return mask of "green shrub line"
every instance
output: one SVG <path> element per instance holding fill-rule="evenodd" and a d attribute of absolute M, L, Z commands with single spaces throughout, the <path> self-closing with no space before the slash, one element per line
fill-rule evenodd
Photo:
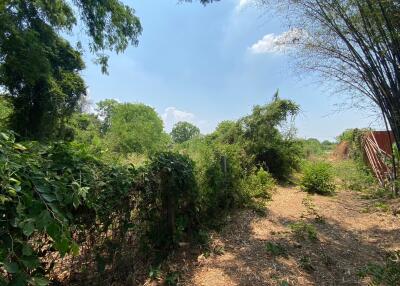
<path fill-rule="evenodd" d="M 81 255 L 80 245 L 90 245 L 91 252 L 88 259 L 94 263 L 97 283 L 110 274 L 114 267 L 123 267 L 124 271 L 130 271 L 123 256 L 127 243 L 135 237 L 140 238 L 135 247 L 140 246 L 148 258 L 152 256 L 164 257 L 181 242 L 204 241 L 204 231 L 215 226 L 216 217 L 220 221 L 232 208 L 250 205 L 252 199 L 268 199 L 275 183 L 270 174 L 261 168 L 244 169 L 243 155 L 236 146 L 221 146 L 207 145 L 197 149 L 198 157 L 192 154 L 193 160 L 187 154 L 168 151 L 156 153 L 140 168 L 130 166 L 105 163 L 97 159 L 79 144 L 62 142 L 45 145 L 33 142 L 17 143 L 12 132 L 2 132 L 0 136 L 0 208 L 4 215 L 1 222 L 0 267 L 3 273 L 0 278 L 2 284 L 16 284 L 45 285 L 49 283 L 47 274 L 52 270 L 43 261 L 53 252 L 61 256 L 70 255 Z"/>
<path fill-rule="evenodd" d="M 114 282 L 131 283 L 127 279 L 133 275 L 136 257 L 145 263 L 158 265 L 182 243 L 203 243 L 207 241 L 207 233 L 223 224 L 228 214 L 235 208 L 251 208 L 260 213 L 264 212 L 266 201 L 270 199 L 277 180 L 284 181 L 291 177 L 292 172 L 299 169 L 302 156 L 302 142 L 294 137 L 294 127 L 281 132 L 279 127 L 286 122 L 290 124 L 301 108 L 290 100 L 280 99 L 277 92 L 268 104 L 255 106 L 251 114 L 236 121 L 226 121 L 221 123 L 211 135 L 202 136 L 193 124 L 178 123 L 171 135 L 163 131 L 162 122 L 153 109 L 142 104 L 119 103 L 114 100 L 104 100 L 97 104 L 98 114 L 75 113 L 69 119 L 60 141 L 38 142 L 19 142 L 20 138 L 10 131 L 0 132 L 0 207 L 4 215 L 0 223 L 0 284 L 16 284 L 47 285 L 53 265 L 49 260 L 59 261 L 66 255 L 71 256 L 70 276 L 83 274 L 90 284 L 101 285 Z M 0 126 L 4 130 L 10 126 Z"/>

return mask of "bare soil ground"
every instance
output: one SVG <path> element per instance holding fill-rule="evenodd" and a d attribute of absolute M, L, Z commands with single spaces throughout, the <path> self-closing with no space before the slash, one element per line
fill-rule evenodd
<path fill-rule="evenodd" d="M 178 270 L 181 274 L 180 284 L 185 285 L 226 286 L 243 285 L 368 285 L 368 280 L 359 278 L 357 272 L 370 262 L 381 263 L 385 256 L 385 251 L 400 249 L 400 218 L 389 212 L 367 212 L 370 201 L 362 199 L 358 193 L 343 191 L 332 197 L 309 196 L 296 188 L 286 188 L 280 187 L 273 196 L 273 201 L 268 204 L 266 216 L 261 216 L 250 210 L 245 210 L 237 213 L 220 233 L 213 235 L 211 255 L 200 254 L 197 258 L 186 261 Z M 296 237 L 291 230 L 290 225 L 300 221 L 314 225 L 317 231 L 317 240 Z M 266 250 L 267 242 L 281 247 L 287 255 L 274 255 Z"/>

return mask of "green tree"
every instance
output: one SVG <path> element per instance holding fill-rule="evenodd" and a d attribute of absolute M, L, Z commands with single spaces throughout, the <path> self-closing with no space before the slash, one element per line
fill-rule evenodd
<path fill-rule="evenodd" d="M 107 72 L 107 59 L 106 50 L 124 51 L 129 43 L 136 45 L 138 36 L 141 32 L 141 25 L 133 10 L 117 0 L 94 1 L 80 0 L 69 1 L 59 0 L 50 1 L 44 0 L 31 1 L 25 0 L 7 0 L 0 2 L 0 87 L 10 94 L 14 112 L 11 117 L 11 127 L 23 136 L 40 139 L 63 136 L 63 128 L 68 117 L 76 110 L 82 96 L 86 95 L 86 87 L 79 73 L 85 67 L 81 57 L 81 52 L 73 48 L 61 35 L 66 32 L 72 32 L 78 21 L 87 33 L 89 50 L 97 56 L 97 61 L 101 66 L 103 72 Z"/>
<path fill-rule="evenodd" d="M 278 179 L 285 179 L 290 175 L 292 170 L 297 168 L 301 154 L 301 143 L 293 137 L 291 132 L 284 134 L 278 129 L 291 117 L 296 116 L 299 111 L 299 106 L 293 102 L 289 100 L 280 99 L 277 92 L 272 102 L 263 106 L 256 105 L 253 109 L 252 114 L 241 119 L 239 123 L 243 132 L 243 138 L 246 151 L 248 154 L 254 156 L 256 163 L 264 167 Z"/>
<path fill-rule="evenodd" d="M 278 11 L 284 12 L 285 19 L 289 19 L 291 27 L 297 27 L 298 31 L 304 31 L 303 37 L 297 37 L 284 44 L 291 45 L 295 44 L 297 48 L 295 53 L 301 67 L 309 71 L 316 72 L 322 76 L 324 81 L 328 77 L 338 82 L 340 94 L 346 91 L 352 96 L 357 96 L 351 101 L 362 104 L 366 101 L 373 104 L 383 116 L 392 130 L 398 147 L 400 147 L 400 9 L 399 0 L 261 0 L 271 7 L 276 7 Z"/>
<path fill-rule="evenodd" d="M 76 113 L 72 115 L 68 125 L 72 128 L 73 134 L 72 133 L 73 139 L 80 143 L 83 143 L 90 148 L 97 148 L 101 143 L 100 128 L 101 130 L 101 123 L 97 116 L 93 114 L 83 113 Z"/>
<path fill-rule="evenodd" d="M 119 152 L 125 154 L 134 152 L 139 153 L 151 153 L 159 150 L 166 142 L 166 135 L 163 130 L 163 123 L 154 109 L 143 104 L 122 103 L 115 106 L 111 116 L 111 124 L 105 136 L 105 139 L 115 152 Z"/>
<path fill-rule="evenodd" d="M 239 124 L 237 122 L 233 121 L 226 120 L 219 123 L 215 130 L 210 136 L 211 139 L 219 143 L 226 144 L 234 144 L 239 142 L 242 135 L 243 135 L 240 128 Z"/>
<path fill-rule="evenodd" d="M 182 143 L 191 139 L 199 136 L 200 134 L 200 129 L 194 125 L 188 122 L 182 121 L 175 124 L 171 132 L 171 136 L 174 142 L 177 143 Z"/>
<path fill-rule="evenodd" d="M 119 104 L 117 100 L 111 99 L 106 99 L 97 103 L 97 107 L 96 110 L 98 111 L 99 115 L 102 120 L 101 127 L 101 132 L 103 135 L 107 132 L 111 125 L 111 117 L 116 106 Z"/>

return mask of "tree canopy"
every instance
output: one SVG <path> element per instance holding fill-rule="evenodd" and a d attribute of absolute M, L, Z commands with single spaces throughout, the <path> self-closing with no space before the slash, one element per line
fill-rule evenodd
<path fill-rule="evenodd" d="M 200 129 L 194 125 L 188 122 L 182 121 L 175 124 L 171 132 L 171 136 L 174 142 L 178 143 L 182 143 L 196 137 L 200 135 Z"/>
<path fill-rule="evenodd" d="M 166 143 L 166 135 L 163 130 L 163 123 L 154 109 L 143 104 L 122 103 L 115 106 L 111 115 L 109 129 L 105 135 L 105 139 L 113 151 L 119 152 L 124 154 L 136 152 L 137 153 L 151 153 L 159 150 L 162 144 Z"/>
<path fill-rule="evenodd" d="M 398 148 L 400 145 L 400 6 L 398 0 L 280 0 L 262 0 L 269 7 L 276 7 L 279 11 L 284 13 L 286 19 L 290 19 L 290 26 L 303 31 L 301 38 L 293 38 L 291 42 L 284 44 L 297 46 L 300 66 L 308 70 L 316 71 L 324 77 L 332 78 L 341 84 L 340 92 L 348 92 L 352 95 L 361 95 L 361 100 L 367 99 L 375 104 L 387 120 L 395 136 Z"/>
<path fill-rule="evenodd" d="M 73 48 L 71 44 L 62 37 L 63 33 L 71 32 L 78 23 L 83 27 L 88 37 L 88 47 L 91 53 L 95 54 L 98 62 L 102 67 L 103 72 L 107 72 L 107 61 L 106 50 L 124 51 L 129 44 L 136 45 L 142 29 L 139 20 L 135 15 L 133 9 L 116 0 L 95 1 L 79 0 L 69 1 L 59 0 L 51 1 L 41 0 L 35 1 L 19 0 L 15 1 L 7 0 L 0 3 L 0 85 L 6 92 L 6 96 L 11 99 L 13 106 L 13 113 L 10 119 L 11 127 L 22 136 L 39 139 L 63 136 L 65 121 L 78 107 L 81 98 L 86 95 L 86 86 L 79 72 L 85 67 L 81 56 L 83 51 Z M 81 43 L 77 43 L 77 47 L 82 47 Z"/>
<path fill-rule="evenodd" d="M 244 144 L 248 154 L 253 155 L 258 165 L 266 167 L 277 179 L 285 179 L 287 175 L 291 173 L 291 170 L 297 167 L 299 155 L 301 151 L 298 142 L 292 138 L 292 133 L 286 134 L 278 129 L 291 117 L 295 117 L 299 111 L 299 106 L 295 103 L 289 100 L 279 98 L 278 93 L 276 93 L 272 101 L 268 104 L 261 106 L 258 105 L 253 108 L 253 112 L 239 121 L 240 127 L 243 133 Z"/>

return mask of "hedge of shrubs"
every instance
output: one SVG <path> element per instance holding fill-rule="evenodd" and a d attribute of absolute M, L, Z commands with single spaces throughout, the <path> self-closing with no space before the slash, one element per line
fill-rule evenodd
<path fill-rule="evenodd" d="M 191 241 L 196 238 L 201 229 L 212 227 L 211 219 L 217 217 L 234 207 L 243 206 L 255 196 L 268 196 L 267 190 L 272 188 L 274 182 L 266 171 L 246 169 L 246 163 L 240 150 L 233 146 L 219 147 L 200 142 L 196 152 L 191 152 L 190 148 L 176 152 L 162 152 L 153 155 L 143 167 L 113 165 L 102 162 L 86 151 L 84 146 L 73 143 L 55 143 L 48 145 L 33 143 L 16 143 L 14 135 L 9 132 L 0 134 L 0 208 L 3 215 L 0 221 L 0 284 L 23 285 L 47 285 L 50 271 L 54 265 L 48 257 L 71 255 L 85 259 L 91 263 L 85 263 L 94 279 L 94 284 L 112 284 L 113 280 L 125 280 L 129 272 L 129 263 L 124 257 L 124 253 L 133 254 L 126 249 L 137 249 L 144 246 L 148 253 L 166 254 L 181 241 Z"/>

